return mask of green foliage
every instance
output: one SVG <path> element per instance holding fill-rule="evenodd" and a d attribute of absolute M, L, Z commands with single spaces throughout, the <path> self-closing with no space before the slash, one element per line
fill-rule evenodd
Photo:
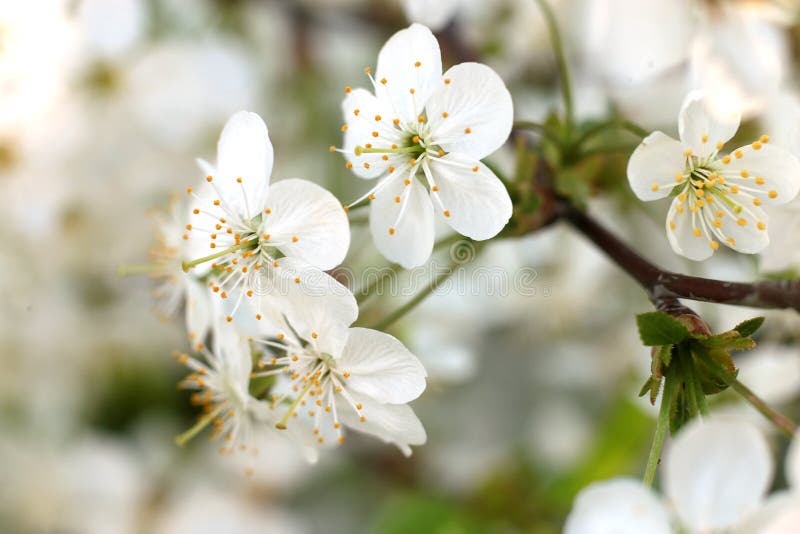
<path fill-rule="evenodd" d="M 485 531 L 476 524 L 476 520 L 468 515 L 464 509 L 448 501 L 425 495 L 408 495 L 390 500 L 384 507 L 380 513 L 376 523 L 371 531 L 377 534 L 396 534 L 419 533 L 444 534 L 477 534 Z"/>
<path fill-rule="evenodd" d="M 682 322 L 668 314 L 656 311 L 641 314 L 636 317 L 640 337 L 644 345 L 649 346 L 673 345 L 684 341 L 689 335 L 689 330 Z"/>
<path fill-rule="evenodd" d="M 758 317 L 741 322 L 733 329 L 736 331 L 743 337 L 747 337 L 751 336 L 762 326 L 765 319 L 764 317 Z"/>

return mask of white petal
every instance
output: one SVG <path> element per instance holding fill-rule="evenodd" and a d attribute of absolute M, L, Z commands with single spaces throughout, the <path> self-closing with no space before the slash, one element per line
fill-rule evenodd
<path fill-rule="evenodd" d="M 755 427 L 743 422 L 718 420 L 703 421 L 697 420 L 685 428 L 676 438 L 666 457 L 664 473 L 664 488 L 682 521 L 693 531 L 703 532 L 727 529 L 755 510 L 761 502 L 772 478 L 773 464 L 768 446 L 764 438 Z"/>
<path fill-rule="evenodd" d="M 695 156 L 705 156 L 716 151 L 718 143 L 725 143 L 733 137 L 739 127 L 741 116 L 739 112 L 721 111 L 712 106 L 708 96 L 703 91 L 692 91 L 684 101 L 679 116 L 679 130 L 680 138 L 685 147 L 691 149 Z"/>
<path fill-rule="evenodd" d="M 426 110 L 432 134 L 431 142 L 449 152 L 460 152 L 468 155 L 475 159 L 482 159 L 495 151 L 505 143 L 510 133 L 513 123 L 513 106 L 511 96 L 503 81 L 494 70 L 485 65 L 477 63 L 462 63 L 449 69 L 438 83 L 426 106 Z"/>
<path fill-rule="evenodd" d="M 248 220 L 260 212 L 269 184 L 273 162 L 273 149 L 265 123 L 257 114 L 245 111 L 239 111 L 228 120 L 219 139 L 218 147 L 217 176 L 213 177 L 215 185 L 225 203 L 240 216 Z M 242 178 L 242 184 L 236 182 L 238 178 Z"/>
<path fill-rule="evenodd" d="M 425 389 L 426 372 L 420 361 L 398 340 L 389 334 L 365 328 L 351 328 L 346 345 L 337 363 L 337 369 L 351 374 L 346 380 L 348 389 L 368 396 L 382 403 L 399 404 L 409 402 L 417 398 Z"/>
<path fill-rule="evenodd" d="M 785 490 L 781 490 L 770 494 L 762 505 L 754 512 L 750 514 L 730 531 L 730 534 L 796 534 L 796 528 L 791 530 L 777 528 L 782 524 L 782 518 L 790 515 L 794 511 L 800 510 L 800 500 L 797 495 Z M 774 528 L 771 531 L 765 527 Z M 799 523 L 795 522 L 794 527 Z"/>
<path fill-rule="evenodd" d="M 324 352 L 334 355 L 340 355 L 347 339 L 349 325 L 353 323 L 358 315 L 358 306 L 351 291 L 326 273 L 297 259 L 286 257 L 277 260 L 279 267 L 270 273 L 274 275 L 266 281 L 271 285 L 263 291 L 269 295 L 262 300 L 264 308 L 276 306 L 281 314 L 285 315 L 291 326 L 305 341 L 313 340 L 313 333 L 317 334 L 317 347 Z"/>
<path fill-rule="evenodd" d="M 712 256 L 714 251 L 710 244 L 711 240 L 707 232 L 707 225 L 704 218 L 700 212 L 695 213 L 690 210 L 688 201 L 681 201 L 680 194 L 673 199 L 666 221 L 666 232 L 670 244 L 676 253 L 695 261 L 702 261 Z M 700 230 L 700 236 L 696 234 L 695 230 Z"/>
<path fill-rule="evenodd" d="M 356 157 L 354 152 L 357 146 L 364 148 L 391 148 L 391 144 L 405 145 L 406 139 L 394 125 L 393 121 L 398 118 L 390 103 L 381 101 L 364 89 L 359 88 L 351 91 L 342 103 L 342 109 L 346 127 L 343 147 L 347 161 L 352 164 L 352 172 L 361 178 L 370 179 L 383 175 L 390 165 L 397 167 L 400 162 L 408 159 L 407 155 L 362 153 Z M 387 159 L 382 158 L 386 155 Z"/>
<path fill-rule="evenodd" d="M 461 234 L 476 240 L 484 240 L 494 237 L 503 229 L 511 217 L 513 208 L 509 194 L 505 186 L 495 174 L 482 163 L 459 153 L 450 153 L 441 158 L 432 158 L 427 162 L 439 191 L 432 193 L 439 196 L 441 207 L 437 204 L 437 208 L 443 207 L 448 213 L 444 220 L 455 230 Z"/>
<path fill-rule="evenodd" d="M 795 502 L 793 506 L 789 507 L 768 523 L 767 527 L 759 531 L 759 534 L 797 534 L 800 523 L 800 502 Z"/>
<path fill-rule="evenodd" d="M 750 202 L 744 202 L 742 209 L 738 214 L 724 202 L 715 200 L 712 204 L 706 204 L 702 210 L 708 226 L 720 242 L 739 252 L 751 254 L 761 252 L 769 243 L 769 238 L 766 230 L 767 216 L 761 209 L 755 206 Z M 741 199 L 731 195 L 732 200 L 740 201 L 753 200 L 740 194 Z"/>
<path fill-rule="evenodd" d="M 412 409 L 406 404 L 381 404 L 366 396 L 355 392 L 348 392 L 354 402 L 362 405 L 361 412 L 366 419 L 362 422 L 353 408 L 346 402 L 336 402 L 341 422 L 354 430 L 375 436 L 388 443 L 392 443 L 399 447 L 406 456 L 410 456 L 412 452 L 409 445 L 421 445 L 426 442 L 427 436 L 424 428 Z"/>
<path fill-rule="evenodd" d="M 738 378 L 744 383 L 758 396 L 769 404 L 785 404 L 800 395 L 800 352 L 797 348 L 773 343 L 760 343 L 756 350 L 746 353 L 737 363 L 739 370 Z"/>
<path fill-rule="evenodd" d="M 792 490 L 800 494 L 800 432 L 798 432 L 793 439 L 786 456 L 786 477 Z"/>
<path fill-rule="evenodd" d="M 387 178 L 392 180 L 391 184 L 387 185 L 377 194 L 370 207 L 370 229 L 376 247 L 387 259 L 408 269 L 424 264 L 431 255 L 435 236 L 433 213 L 433 208 L 427 189 L 416 179 L 410 179 L 410 184 L 406 186 L 401 176 Z M 407 203 L 402 217 L 397 221 L 403 202 Z M 394 229 L 394 233 L 390 234 L 390 229 Z"/>
<path fill-rule="evenodd" d="M 657 131 L 648 135 L 634 151 L 629 160 L 627 168 L 627 174 L 630 186 L 639 199 L 647 201 L 663 198 L 669 195 L 674 187 L 678 185 L 677 176 L 684 172 L 686 164 L 685 148 L 677 141 L 661 132 Z"/>
<path fill-rule="evenodd" d="M 565 525 L 564 534 L 668 534 L 672 532 L 668 514 L 658 497 L 638 480 L 619 478 L 595 483 L 583 489 L 576 498 Z"/>
<path fill-rule="evenodd" d="M 428 28 L 419 24 L 413 24 L 408 28 L 398 31 L 385 44 L 379 54 L 375 77 L 379 94 L 386 94 L 392 105 L 398 118 L 405 123 L 415 122 L 421 113 L 442 73 L 441 54 L 438 41 Z"/>
<path fill-rule="evenodd" d="M 405 12 L 408 19 L 413 22 L 424 24 L 434 31 L 438 31 L 446 26 L 456 13 L 460 0 L 439 0 L 432 2 L 429 0 L 404 0 L 404 6 Z"/>
<path fill-rule="evenodd" d="M 205 284 L 199 281 L 186 277 L 186 327 L 189 338 L 194 341 L 201 342 L 205 339 L 212 325 L 213 318 L 219 315 L 216 303 L 218 299 L 214 299 L 209 287 Z"/>
<path fill-rule="evenodd" d="M 722 174 L 730 185 L 737 185 L 743 190 L 759 198 L 764 204 L 784 204 L 794 199 L 800 190 L 800 161 L 794 155 L 782 148 L 771 144 L 753 143 L 733 151 L 730 156 L 730 160 L 723 159 Z M 725 160 L 730 163 L 724 164 Z"/>
<path fill-rule="evenodd" d="M 328 270 L 337 266 L 345 259 L 350 243 L 350 234 L 348 218 L 340 202 L 327 190 L 309 181 L 297 179 L 289 179 L 272 184 L 264 208 L 270 210 L 269 214 L 264 213 L 259 233 L 271 235 L 270 240 L 281 244 L 277 247 L 287 256 L 298 258 L 322 270 Z"/>

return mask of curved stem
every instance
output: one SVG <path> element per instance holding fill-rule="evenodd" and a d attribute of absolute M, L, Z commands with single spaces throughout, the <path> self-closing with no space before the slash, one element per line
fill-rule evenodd
<path fill-rule="evenodd" d="M 425 288 L 420 291 L 410 300 L 405 304 L 379 321 L 368 327 L 378 330 L 383 330 L 403 317 L 417 306 L 440 286 L 461 267 L 464 265 L 464 262 L 454 261 L 446 271 L 437 274 L 429 283 Z M 480 245 L 476 245 L 476 256 L 480 249 Z"/>
<path fill-rule="evenodd" d="M 625 130 L 638 137 L 643 138 L 650 134 L 649 132 L 640 126 L 628 120 L 616 118 L 606 121 L 589 128 L 585 131 L 575 143 L 578 145 L 585 143 L 598 134 L 609 129 L 614 128 Z"/>
<path fill-rule="evenodd" d="M 539 6 L 544 17 L 548 29 L 560 76 L 562 96 L 563 97 L 567 120 L 567 125 L 570 129 L 574 123 L 574 114 L 571 84 L 560 33 L 553 11 L 547 0 L 535 0 Z"/>

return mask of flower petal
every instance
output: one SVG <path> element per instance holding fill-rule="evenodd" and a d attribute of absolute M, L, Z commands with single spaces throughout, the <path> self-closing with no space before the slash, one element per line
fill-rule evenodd
<path fill-rule="evenodd" d="M 406 16 L 410 21 L 421 23 L 427 26 L 435 32 L 445 27 L 452 19 L 456 13 L 460 0 L 437 0 L 435 3 L 428 0 L 405 0 L 403 4 Z"/>
<path fill-rule="evenodd" d="M 278 268 L 269 269 L 265 272 L 262 302 L 262 308 L 284 315 L 293 329 L 306 341 L 313 339 L 313 333 L 317 334 L 318 349 L 333 355 L 340 355 L 347 339 L 349 325 L 355 321 L 358 315 L 358 306 L 350 290 L 323 271 L 294 258 L 285 257 L 277 260 Z"/>
<path fill-rule="evenodd" d="M 360 178 L 371 179 L 385 174 L 390 165 L 397 167 L 400 161 L 408 160 L 407 155 L 371 153 L 355 154 L 356 147 L 369 148 L 391 148 L 391 144 L 404 145 L 406 140 L 399 129 L 394 128 L 393 120 L 397 117 L 389 102 L 380 100 L 366 90 L 359 88 L 351 91 L 342 103 L 342 109 L 345 123 L 344 144 L 345 158 L 352 166 L 351 171 Z"/>
<path fill-rule="evenodd" d="M 362 422 L 359 416 L 351 405 L 346 402 L 337 402 L 341 422 L 354 430 L 375 436 L 388 443 L 392 443 L 399 447 L 405 456 L 410 456 L 412 452 L 410 445 L 423 445 L 428 439 L 424 428 L 411 407 L 406 404 L 382 404 L 367 396 L 354 392 L 348 392 L 354 402 L 362 406 L 360 412 L 365 418 Z"/>
<path fill-rule="evenodd" d="M 682 176 L 686 165 L 685 150 L 681 143 L 661 132 L 657 131 L 647 136 L 634 151 L 629 160 L 627 168 L 627 174 L 630 186 L 638 198 L 644 201 L 650 201 L 666 197 L 671 193 L 673 188 L 681 183 L 677 179 L 678 175 Z"/>
<path fill-rule="evenodd" d="M 190 340 L 199 342 L 203 342 L 210 331 L 214 317 L 219 318 L 218 305 L 217 306 L 218 299 L 214 299 L 207 285 L 189 277 L 185 277 L 186 293 L 186 326 L 188 335 Z"/>
<path fill-rule="evenodd" d="M 592 484 L 581 491 L 576 498 L 565 525 L 564 534 L 639 534 L 645 532 L 649 534 L 668 534 L 672 532 L 668 513 L 656 495 L 639 481 L 625 478 L 617 478 Z"/>
<path fill-rule="evenodd" d="M 669 242 L 675 252 L 691 260 L 700 261 L 707 259 L 713 255 L 714 250 L 710 244 L 712 240 L 709 235 L 708 227 L 705 218 L 701 213 L 693 211 L 685 194 L 681 193 L 673 199 L 666 221 L 666 231 Z"/>
<path fill-rule="evenodd" d="M 728 159 L 724 157 L 721 174 L 731 186 L 736 185 L 740 190 L 748 193 L 760 199 L 764 204 L 786 204 L 795 198 L 800 190 L 800 160 L 783 148 L 769 144 L 764 144 L 760 141 L 740 148 L 732 152 Z"/>
<path fill-rule="evenodd" d="M 482 163 L 459 153 L 450 153 L 440 158 L 432 158 L 422 164 L 429 166 L 431 177 L 439 191 L 433 192 L 441 202 L 441 209 L 446 210 L 445 221 L 455 230 L 461 234 L 476 240 L 483 240 L 495 237 L 505 226 L 511 217 L 513 208 L 509 194 L 505 186 L 495 174 Z"/>
<path fill-rule="evenodd" d="M 691 149 L 695 156 L 703 157 L 713 153 L 718 150 L 718 145 L 725 143 L 733 137 L 739 127 L 741 116 L 740 112 L 721 111 L 712 107 L 710 99 L 704 91 L 691 91 L 684 100 L 679 116 L 679 133 L 681 141 L 686 148 Z"/>
<path fill-rule="evenodd" d="M 794 503 L 794 507 L 789 507 L 767 524 L 766 528 L 759 530 L 760 534 L 795 534 L 800 524 L 800 503 Z"/>
<path fill-rule="evenodd" d="M 340 202 L 327 190 L 309 181 L 298 179 L 288 179 L 272 184 L 264 207 L 271 213 L 264 213 L 260 233 L 270 233 L 270 240 L 279 243 L 278 248 L 286 256 L 298 258 L 322 270 L 328 270 L 337 266 L 345 259 L 350 243 L 350 234 L 348 218 Z"/>
<path fill-rule="evenodd" d="M 769 243 L 769 238 L 766 229 L 767 217 L 763 210 L 746 201 L 738 213 L 724 202 L 716 200 L 711 204 L 706 203 L 702 210 L 707 226 L 718 239 L 722 243 L 739 252 L 751 254 L 757 253 L 764 249 Z M 751 197 L 743 195 L 739 198 L 732 197 L 736 200 L 751 200 Z M 707 195 L 706 202 L 715 197 Z"/>
<path fill-rule="evenodd" d="M 428 28 L 418 23 L 396 33 L 387 41 L 379 53 L 376 72 L 376 92 L 380 96 L 385 94 L 400 120 L 405 123 L 415 122 L 422 112 L 436 84 L 441 78 L 442 69 L 440 48 L 437 40 Z"/>
<path fill-rule="evenodd" d="M 674 441 L 665 461 L 664 478 L 665 493 L 674 504 L 676 512 L 690 530 L 700 532 L 724 530 L 732 526 L 757 508 L 762 501 L 771 481 L 773 466 L 769 448 L 764 438 L 755 427 L 743 422 L 711 419 L 707 421 L 697 420 L 684 429 Z"/>
<path fill-rule="evenodd" d="M 427 190 L 416 178 L 410 178 L 407 186 L 401 176 L 386 178 L 393 181 L 382 188 L 372 202 L 370 212 L 370 228 L 376 248 L 388 259 L 408 269 L 421 265 L 427 261 L 432 252 L 435 234 L 432 204 Z M 402 217 L 397 221 L 402 209 Z"/>
<path fill-rule="evenodd" d="M 246 111 L 239 111 L 228 120 L 221 134 L 218 145 L 217 175 L 214 183 L 222 199 L 230 208 L 247 221 L 260 212 L 269 184 L 273 163 L 273 149 L 265 123 L 257 114 Z M 241 183 L 236 182 L 241 177 Z"/>
<path fill-rule="evenodd" d="M 417 398 L 425 389 L 426 372 L 420 361 L 398 340 L 389 334 L 365 328 L 351 328 L 346 345 L 337 363 L 339 371 L 351 373 L 346 384 L 349 389 L 370 397 L 379 402 L 397 404 L 409 402 Z"/>
<path fill-rule="evenodd" d="M 438 83 L 426 106 L 426 111 L 431 131 L 431 142 L 449 152 L 461 152 L 475 159 L 481 159 L 494 152 L 506 142 L 513 124 L 513 106 L 511 96 L 503 81 L 496 72 L 486 65 L 475 63 L 462 63 L 449 69 Z"/>

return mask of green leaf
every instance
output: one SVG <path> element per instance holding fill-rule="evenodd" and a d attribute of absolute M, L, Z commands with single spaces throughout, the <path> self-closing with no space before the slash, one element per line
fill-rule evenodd
<path fill-rule="evenodd" d="M 652 376 L 647 378 L 647 379 L 640 390 L 638 397 L 642 397 L 646 394 L 651 391 L 653 381 L 654 382 L 655 381 Z"/>
<path fill-rule="evenodd" d="M 661 361 L 665 367 L 669 366 L 672 358 L 672 354 L 674 345 L 664 345 L 659 348 L 658 356 Z"/>
<path fill-rule="evenodd" d="M 712 349 L 739 350 L 749 350 L 756 346 L 755 342 L 750 337 L 743 337 L 735 329 L 721 334 L 710 336 L 696 336 L 695 338 L 699 344 L 707 348 Z"/>
<path fill-rule="evenodd" d="M 734 329 L 736 331 L 743 337 L 749 337 L 753 335 L 762 325 L 765 319 L 764 317 L 757 317 L 742 322 L 737 325 Z"/>
<path fill-rule="evenodd" d="M 687 327 L 677 319 L 663 312 L 648 312 L 636 316 L 640 337 L 644 345 L 648 346 L 671 345 L 679 343 L 685 340 L 689 335 L 689 331 Z"/>

